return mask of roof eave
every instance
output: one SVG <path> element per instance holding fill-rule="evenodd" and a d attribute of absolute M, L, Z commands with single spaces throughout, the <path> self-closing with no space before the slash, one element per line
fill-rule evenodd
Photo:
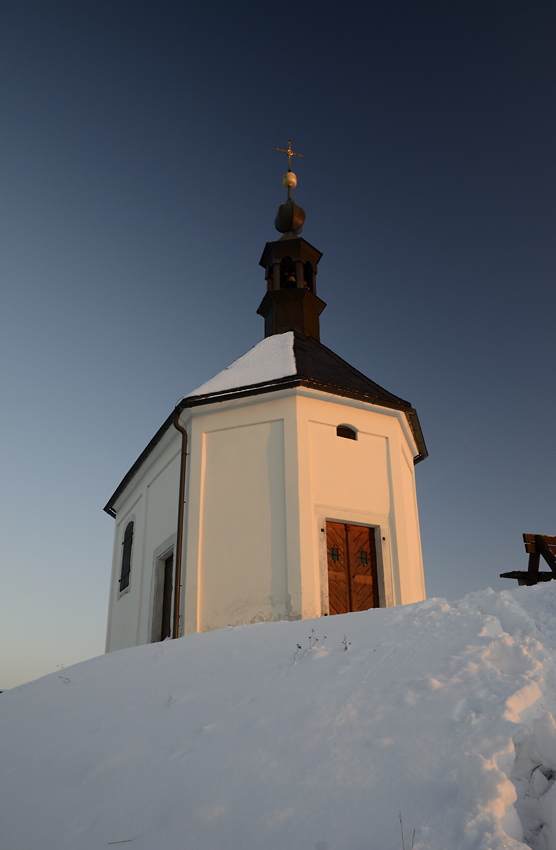
<path fill-rule="evenodd" d="M 162 439 L 164 435 L 172 424 L 175 411 L 173 411 L 156 433 L 124 477 L 104 507 L 103 510 L 115 519 L 116 513 L 114 509 L 114 505 L 127 486 L 134 477 L 153 450 Z"/>
<path fill-rule="evenodd" d="M 180 401 L 124 477 L 104 508 L 105 512 L 115 518 L 116 514 L 113 506 L 172 424 L 176 415 L 189 408 L 269 393 L 281 389 L 288 389 L 301 386 L 317 390 L 341 397 L 350 398 L 385 408 L 398 410 L 405 413 L 419 453 L 414 458 L 415 464 L 425 459 L 428 454 L 417 413 L 408 402 L 391 400 L 360 391 L 352 390 L 324 382 L 297 376 L 289 376 L 276 380 L 244 387 L 232 391 L 228 390 L 196 396 L 186 397 Z"/>

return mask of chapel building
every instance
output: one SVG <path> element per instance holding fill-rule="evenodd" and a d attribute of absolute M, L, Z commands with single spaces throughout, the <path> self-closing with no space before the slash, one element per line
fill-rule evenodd
<path fill-rule="evenodd" d="M 257 312 L 264 318 L 265 338 L 247 353 L 179 402 L 116 489 L 104 509 L 116 519 L 106 647 L 107 651 L 229 626 L 276 620 L 304 619 L 421 601 L 425 596 L 414 467 L 428 455 L 417 415 L 412 405 L 376 384 L 320 342 L 319 317 L 326 304 L 317 296 L 317 267 L 322 254 L 300 236 L 306 213 L 291 198 L 297 180 L 290 167 L 282 181 L 289 194 L 274 223 L 281 236 L 265 246 L 260 263 L 265 271 L 266 291 Z"/>

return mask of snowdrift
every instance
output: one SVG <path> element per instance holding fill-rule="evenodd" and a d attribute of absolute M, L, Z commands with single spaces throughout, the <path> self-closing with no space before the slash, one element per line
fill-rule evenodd
<path fill-rule="evenodd" d="M 261 624 L 224 630 L 114 653 L 69 668 L 0 695 L 0 844 L 4 850 L 95 850 L 111 846 L 142 850 L 262 850 L 399 850 L 402 845 L 399 816 L 402 812 L 405 846 L 422 850 L 556 848 L 556 678 L 552 656 L 556 647 L 556 586 L 542 585 L 499 593 L 487 590 L 452 604 L 442 600 L 308 621 Z"/>

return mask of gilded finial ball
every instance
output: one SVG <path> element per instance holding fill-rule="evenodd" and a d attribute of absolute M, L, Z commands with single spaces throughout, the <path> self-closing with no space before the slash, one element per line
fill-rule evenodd
<path fill-rule="evenodd" d="M 297 183 L 297 177 L 293 172 L 289 171 L 283 176 L 282 180 L 284 188 L 288 189 L 292 189 L 296 187 Z"/>

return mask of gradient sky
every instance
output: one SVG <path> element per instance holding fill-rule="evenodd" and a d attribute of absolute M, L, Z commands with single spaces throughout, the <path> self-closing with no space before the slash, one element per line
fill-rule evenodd
<path fill-rule="evenodd" d="M 265 290 L 264 271 L 257 265 L 266 241 L 276 238 L 273 217 L 285 194 L 280 181 L 288 160 L 274 150 L 293 140 L 299 184 L 294 197 L 307 213 L 303 236 L 325 254 L 319 264 L 318 295 L 329 304 L 321 319 L 321 341 L 367 375 L 417 408 L 431 457 L 416 468 L 427 595 L 454 598 L 488 586 L 507 590 L 515 584 L 498 578 L 499 572 L 526 567 L 521 532 L 556 533 L 554 424 L 556 159 L 556 7 L 553 0 L 464 2 L 270 3 L 4 0 L 0 8 L 0 218 L 2 459 L 0 496 L 2 581 L 0 690 L 103 652 L 114 522 L 101 509 L 131 465 L 179 399 L 263 339 L 263 321 L 255 312 Z"/>

